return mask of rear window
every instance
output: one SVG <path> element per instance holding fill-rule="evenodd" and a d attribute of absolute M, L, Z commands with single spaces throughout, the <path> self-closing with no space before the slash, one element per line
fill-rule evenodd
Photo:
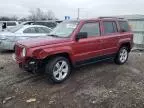
<path fill-rule="evenodd" d="M 118 32 L 116 23 L 113 21 L 105 21 L 103 22 L 104 28 L 104 32 L 105 34 L 114 33 Z"/>
<path fill-rule="evenodd" d="M 128 32 L 129 30 L 129 26 L 127 21 L 119 21 L 119 23 L 120 27 L 123 32 Z"/>
<path fill-rule="evenodd" d="M 14 22 L 7 22 L 7 26 L 16 26 L 16 23 Z"/>

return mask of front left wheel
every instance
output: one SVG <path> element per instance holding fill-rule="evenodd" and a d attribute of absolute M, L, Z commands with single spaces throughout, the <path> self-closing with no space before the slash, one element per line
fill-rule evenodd
<path fill-rule="evenodd" d="M 50 60 L 49 61 L 47 65 L 46 66 L 45 72 L 48 73 L 49 79 L 51 81 L 54 83 L 60 83 L 67 79 L 70 73 L 71 69 L 70 63 L 68 59 L 64 57 L 55 57 Z"/>

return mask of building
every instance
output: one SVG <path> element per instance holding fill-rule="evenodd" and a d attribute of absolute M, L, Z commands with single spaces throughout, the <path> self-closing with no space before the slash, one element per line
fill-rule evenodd
<path fill-rule="evenodd" d="M 134 41 L 135 45 L 140 46 L 144 46 L 144 15 L 123 15 L 125 16 L 120 16 L 126 18 L 128 20 L 131 27 L 134 33 Z"/>

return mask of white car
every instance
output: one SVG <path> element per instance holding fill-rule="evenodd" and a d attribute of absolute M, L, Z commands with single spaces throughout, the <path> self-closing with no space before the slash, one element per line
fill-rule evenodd
<path fill-rule="evenodd" d="M 0 32 L 0 50 L 14 50 L 14 46 L 17 41 L 22 40 L 33 38 L 43 37 L 48 35 L 51 30 L 51 29 L 45 26 L 37 25 L 22 25 L 24 26 L 20 25 L 22 26 L 17 26 L 13 28 L 7 29 L 6 31 L 2 32 Z"/>
<path fill-rule="evenodd" d="M 12 28 L 20 24 L 16 21 L 0 21 L 0 31 L 10 28 Z"/>

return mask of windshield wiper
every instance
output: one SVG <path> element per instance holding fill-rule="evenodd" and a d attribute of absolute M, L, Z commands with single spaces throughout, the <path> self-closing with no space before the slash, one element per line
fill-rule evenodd
<path fill-rule="evenodd" d="M 49 34 L 51 35 L 47 35 L 50 36 L 54 37 L 58 37 L 60 36 L 53 34 Z"/>

